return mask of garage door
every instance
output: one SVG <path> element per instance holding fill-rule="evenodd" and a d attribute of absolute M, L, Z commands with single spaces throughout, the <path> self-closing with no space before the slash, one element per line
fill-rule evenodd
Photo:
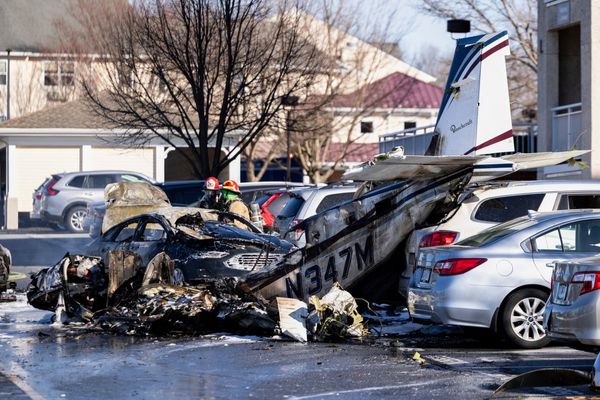
<path fill-rule="evenodd" d="M 90 170 L 121 170 L 138 172 L 154 179 L 154 148 L 132 149 L 125 149 L 98 147 L 92 147 L 91 159 L 88 165 L 90 165 Z"/>
<path fill-rule="evenodd" d="M 46 178 L 55 173 L 79 171 L 80 165 L 80 151 L 78 147 L 48 147 L 42 148 L 17 146 L 15 151 L 16 155 L 15 160 L 15 185 L 19 212 L 29 212 L 32 208 L 32 194 L 35 189 L 44 182 Z"/>

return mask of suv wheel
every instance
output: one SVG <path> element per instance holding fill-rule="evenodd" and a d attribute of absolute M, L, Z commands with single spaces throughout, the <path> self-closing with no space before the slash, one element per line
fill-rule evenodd
<path fill-rule="evenodd" d="M 511 294 L 508 298 L 502 310 L 501 319 L 501 327 L 506 338 L 513 344 L 521 348 L 540 348 L 546 346 L 550 341 L 546 334 L 542 325 L 546 302 L 548 298 L 548 294 L 540 289 L 524 289 Z"/>
<path fill-rule="evenodd" d="M 87 214 L 86 208 L 82 206 L 75 206 L 70 208 L 65 217 L 65 225 L 68 230 L 72 232 L 78 233 L 83 232 L 83 222 Z"/>

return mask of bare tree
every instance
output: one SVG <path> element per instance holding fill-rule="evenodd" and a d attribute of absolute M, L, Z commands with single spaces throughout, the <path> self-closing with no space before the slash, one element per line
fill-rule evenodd
<path fill-rule="evenodd" d="M 126 130 L 120 137 L 121 142 L 135 147 L 158 138 L 180 151 L 198 177 L 217 175 L 261 135 L 281 109 L 280 98 L 309 85 L 315 57 L 314 47 L 306 45 L 299 33 L 301 3 L 292 1 L 246 0 L 137 0 L 128 2 L 121 0 L 80 0 L 73 14 L 81 28 L 70 32 L 66 44 L 80 54 L 94 52 L 98 57 L 85 59 L 89 65 L 89 77 L 82 82 L 86 97 L 95 111 L 114 126 Z M 217 156 L 213 157 L 207 149 L 212 147 Z M 234 145 L 226 146 L 228 139 L 233 141 Z M 183 151 L 182 144 L 191 151 Z"/>
<path fill-rule="evenodd" d="M 476 32 L 489 32 L 508 30 L 511 41 L 511 55 L 508 60 L 508 67 L 509 85 L 512 102 L 512 107 L 514 116 L 520 116 L 523 111 L 536 108 L 537 82 L 537 0 L 422 0 L 420 8 L 425 13 L 446 19 L 462 18 L 471 20 L 472 29 Z"/>
<path fill-rule="evenodd" d="M 451 51 L 445 52 L 440 52 L 439 49 L 432 45 L 425 45 L 420 47 L 411 60 L 411 64 L 423 71 L 428 73 L 436 78 L 436 84 L 443 86 L 446 82 L 450 68 L 452 63 L 453 55 Z"/>
<path fill-rule="evenodd" d="M 312 3 L 311 13 L 304 14 L 301 34 L 320 51 L 319 63 L 313 71 L 312 86 L 294 94 L 300 96 L 300 104 L 289 111 L 293 123 L 288 128 L 285 115 L 276 119 L 278 132 L 284 133 L 287 128 L 291 130 L 293 154 L 312 182 L 324 182 L 341 166 L 356 142 L 362 138 L 357 130 L 362 119 L 373 114 L 380 101 L 401 87 L 407 88 L 413 81 L 412 76 L 421 72 L 410 67 L 382 49 L 395 49 L 389 44 L 398 43 L 390 35 L 389 27 L 394 17 L 393 12 L 386 15 L 372 15 L 377 23 L 346 3 L 329 0 Z M 404 67 L 405 79 L 397 80 L 393 86 L 382 88 L 373 96 L 371 84 L 397 71 L 399 64 Z M 339 105 L 340 98 L 344 99 L 343 107 Z"/>
<path fill-rule="evenodd" d="M 247 161 L 246 166 L 247 180 L 251 182 L 259 181 L 263 178 L 271 164 L 286 151 L 285 141 L 281 139 L 285 138 L 285 133 L 279 128 L 277 124 L 273 124 L 269 128 L 265 130 L 263 134 L 253 139 L 244 150 L 244 155 Z M 255 163 L 258 159 L 262 162 L 260 168 L 256 169 Z M 286 167 L 281 163 L 278 163 L 282 169 Z"/>

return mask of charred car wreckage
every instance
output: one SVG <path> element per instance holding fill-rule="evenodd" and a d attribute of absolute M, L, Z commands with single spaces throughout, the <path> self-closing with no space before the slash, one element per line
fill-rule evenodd
<path fill-rule="evenodd" d="M 279 330 L 301 341 L 307 337 L 328 338 L 322 329 L 338 332 L 334 336 L 364 336 L 365 332 L 356 313 L 355 302 L 340 286 L 354 293 L 377 295 L 396 288 L 401 271 L 398 261 L 402 242 L 416 226 L 439 220 L 460 204 L 463 192 L 469 183 L 489 180 L 523 169 L 553 165 L 581 155 L 586 151 L 554 153 L 512 154 L 495 158 L 488 154 L 514 152 L 505 59 L 509 53 L 507 32 L 459 39 L 428 156 L 405 155 L 401 148 L 381 155 L 344 175 L 345 179 L 363 182 L 353 199 L 305 220 L 293 228 L 305 236 L 305 247 L 298 248 L 276 237 L 262 234 L 245 219 L 210 210 L 171 208 L 165 195 L 158 189 L 142 183 L 117 183 L 106 188 L 105 198 L 107 205 L 101 237 L 90 246 L 90 252 L 84 256 L 67 256 L 56 265 L 33 276 L 28 293 L 29 302 L 36 307 L 68 314 L 118 332 L 139 333 L 162 331 L 203 331 L 226 328 L 247 332 Z M 222 221 L 233 218 L 249 226 L 250 231 L 241 230 Z"/>
<path fill-rule="evenodd" d="M 28 301 L 34 307 L 55 312 L 57 320 L 64 322 L 78 320 L 109 331 L 123 334 L 202 333 L 226 330 L 235 332 L 274 335 L 278 330 L 278 309 L 260 295 L 249 290 L 243 284 L 243 279 L 248 275 L 283 261 L 285 256 L 298 250 L 292 244 L 277 237 L 260 233 L 250 222 L 232 214 L 206 209 L 170 207 L 159 189 L 143 183 L 118 183 L 106 188 L 107 212 L 103 227 L 108 230 L 91 244 L 88 255 L 67 255 L 57 264 L 34 275 L 28 289 Z M 313 325 L 308 332 L 316 339 L 339 335 L 362 336 L 366 332 L 360 329 L 344 330 L 346 317 L 355 326 L 356 313 L 349 310 L 348 314 L 322 306 L 328 302 L 321 302 L 313 312 Z M 250 231 L 219 221 L 224 218 L 239 221 L 249 226 Z M 319 314 L 326 319 L 327 324 L 319 325 Z"/>

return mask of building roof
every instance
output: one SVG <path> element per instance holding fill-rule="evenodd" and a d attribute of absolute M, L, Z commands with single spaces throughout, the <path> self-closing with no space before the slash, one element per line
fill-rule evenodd
<path fill-rule="evenodd" d="M 9 49 L 16 51 L 39 52 L 49 52 L 58 47 L 59 43 L 59 36 L 56 24 L 60 21 L 69 21 L 73 24 L 73 19 L 69 18 L 71 8 L 75 4 L 76 0 L 1 0 L 0 4 L 0 52 Z"/>
<path fill-rule="evenodd" d="M 424 109 L 438 108 L 442 99 L 443 89 L 437 85 L 420 80 L 400 72 L 395 72 L 384 77 L 353 92 L 335 97 L 330 103 L 331 107 L 370 108 L 403 108 Z"/>
<path fill-rule="evenodd" d="M 348 147 L 346 154 L 343 160 L 346 163 L 362 163 L 371 160 L 375 155 L 379 153 L 379 147 L 378 143 L 351 143 Z M 323 156 L 323 160 L 326 162 L 334 162 L 335 160 L 343 150 L 345 143 L 329 143 L 327 150 Z"/>
<path fill-rule="evenodd" d="M 7 128 L 36 129 L 38 128 L 51 129 L 110 129 L 109 124 L 93 111 L 83 99 L 80 99 L 53 106 L 46 107 L 39 111 L 28 114 L 15 118 L 0 122 L 0 129 Z"/>

